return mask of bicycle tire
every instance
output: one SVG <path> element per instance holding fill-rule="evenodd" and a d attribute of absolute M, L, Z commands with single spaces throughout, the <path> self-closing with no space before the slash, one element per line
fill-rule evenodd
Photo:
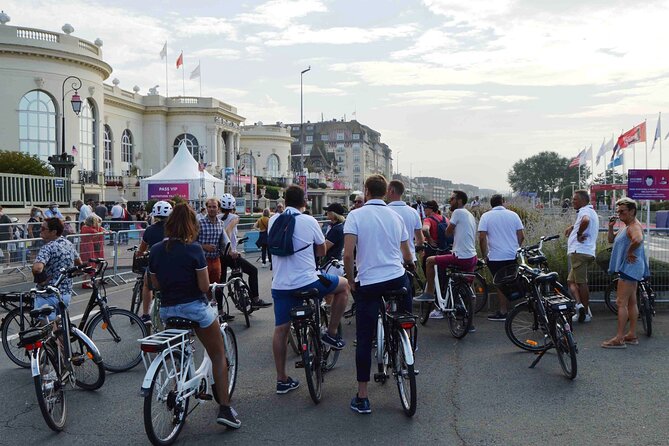
<path fill-rule="evenodd" d="M 327 371 L 331 370 L 335 367 L 341 352 L 342 351 L 333 349 L 326 345 L 324 345 L 323 347 L 322 355 L 324 370 Z M 328 330 L 329 321 L 327 313 L 325 309 L 321 307 L 320 310 L 321 334 Z M 337 336 L 342 337 L 343 333 L 343 329 L 341 321 L 337 328 Z"/>
<path fill-rule="evenodd" d="M 133 290 L 130 311 L 135 314 L 139 315 L 139 311 L 141 306 L 142 301 L 143 279 L 139 278 L 138 277 L 133 287 Z"/>
<path fill-rule="evenodd" d="M 160 316 L 160 297 L 159 292 L 156 292 L 151 302 L 150 307 L 150 313 L 152 327 L 152 331 L 155 333 L 166 330 L 165 329 L 163 322 Z"/>
<path fill-rule="evenodd" d="M 388 343 L 385 334 L 385 328 L 377 317 L 377 326 L 376 349 L 375 357 L 377 361 L 377 367 L 378 373 L 381 377 L 379 381 L 382 385 L 386 382 L 388 375 L 390 356 Z"/>
<path fill-rule="evenodd" d="M 640 283 L 637 290 L 638 309 L 644 331 L 647 337 L 651 337 L 652 333 L 652 324 L 653 316 L 650 304 L 648 295 Z"/>
<path fill-rule="evenodd" d="M 244 316 L 245 320 L 246 327 L 250 329 L 250 320 L 249 316 L 252 311 L 250 292 L 248 286 L 240 280 L 235 281 L 234 288 L 234 292 L 236 297 L 235 301 L 236 301 L 238 310 L 242 312 Z"/>
<path fill-rule="evenodd" d="M 488 301 L 489 296 L 488 285 L 484 277 L 478 273 L 476 273 L 476 276 L 472 282 L 471 287 L 474 293 L 475 297 L 474 313 L 479 313 L 486 305 Z"/>
<path fill-rule="evenodd" d="M 137 347 L 137 340 L 148 336 L 148 329 L 139 316 L 125 309 L 112 308 L 107 309 L 109 321 L 105 321 L 101 310 L 90 322 L 86 328 L 86 334 L 98 348 L 103 359 L 104 367 L 107 371 L 116 372 L 126 371 L 138 365 L 142 359 L 142 352 Z M 118 337 L 118 341 L 113 338 L 110 327 Z"/>
<path fill-rule="evenodd" d="M 434 304 L 426 302 L 422 302 L 420 303 L 419 312 L 419 320 L 420 324 L 424 326 L 427 322 L 429 319 L 429 315 L 431 311 L 434 307 Z"/>
<path fill-rule="evenodd" d="M 28 311 L 20 308 L 15 308 L 8 312 L 3 320 L 0 328 L 2 339 L 2 345 L 5 352 L 11 361 L 20 367 L 25 368 L 29 368 L 31 364 L 30 359 L 30 355 L 26 349 L 19 346 L 19 334 L 21 331 L 21 319 L 23 319 L 25 325 L 23 330 L 37 326 L 37 321 L 29 316 Z"/>
<path fill-rule="evenodd" d="M 617 288 L 618 278 L 614 278 L 608 286 L 605 292 L 604 299 L 605 303 L 607 307 L 612 313 L 617 315 L 617 302 L 616 304 Z"/>
<path fill-rule="evenodd" d="M 176 376 L 171 370 L 165 370 L 165 365 L 172 363 L 172 355 L 166 355 L 164 359 L 158 366 L 151 381 L 151 385 L 144 399 L 143 414 L 145 431 L 152 444 L 158 446 L 164 446 L 172 444 L 177 438 L 183 428 L 188 413 L 189 397 L 179 404 L 176 400 L 175 390 L 177 385 Z M 167 421 L 163 424 L 167 426 L 165 430 L 157 428 L 154 423 L 158 423 L 158 415 L 154 415 L 154 408 L 156 413 L 164 410 Z M 181 354 L 175 350 L 173 354 L 175 371 L 180 364 Z M 157 391 L 162 393 L 156 395 Z"/>
<path fill-rule="evenodd" d="M 235 388 L 238 369 L 238 349 L 236 337 L 231 327 L 225 326 L 224 330 L 226 335 L 225 340 L 226 357 L 228 368 L 228 394 L 230 399 L 231 399 Z"/>
<path fill-rule="evenodd" d="M 577 368 L 576 347 L 572 331 L 571 333 L 570 325 L 563 316 L 559 316 L 555 323 L 554 331 L 555 343 L 555 347 L 560 365 L 563 372 L 568 379 L 573 380 L 577 374 Z"/>
<path fill-rule="evenodd" d="M 55 351 L 46 346 L 39 349 L 36 353 L 39 366 L 39 374 L 33 377 L 38 404 L 43 417 L 49 428 L 54 431 L 59 432 L 63 430 L 66 420 L 67 410 L 64 386 L 58 373 L 58 366 L 59 362 L 58 355 Z"/>
<path fill-rule="evenodd" d="M 454 294 L 453 298 L 455 311 L 447 313 L 448 323 L 449 329 L 453 337 L 460 339 L 464 338 L 467 334 L 472 324 L 473 315 L 472 312 L 472 298 L 473 290 L 468 286 L 460 284 L 454 287 Z"/>
<path fill-rule="evenodd" d="M 407 337 L 407 345 L 408 343 L 408 336 L 405 330 L 401 329 L 397 334 L 394 347 L 395 351 L 395 376 L 402 406 L 405 415 L 411 417 L 415 414 L 417 405 L 416 384 L 416 377 L 413 363 L 410 365 L 406 363 L 406 353 L 404 347 L 404 343 L 400 341 L 400 337 Z"/>
<path fill-rule="evenodd" d="M 534 352 L 538 352 L 544 349 L 546 341 L 545 333 L 541 328 L 537 320 L 535 312 L 530 310 L 529 301 L 526 300 L 515 306 L 508 314 L 505 324 L 505 331 L 507 336 L 512 343 L 523 350 Z"/>
<path fill-rule="evenodd" d="M 103 360 L 95 362 L 93 353 L 84 340 L 75 332 L 71 336 L 71 347 L 72 367 L 77 387 L 90 391 L 99 389 L 104 384 L 106 376 Z"/>
<path fill-rule="evenodd" d="M 297 337 L 295 331 L 295 329 L 291 321 L 288 337 L 288 343 L 295 354 L 296 355 L 301 355 L 301 351 L 299 346 L 298 345 Z"/>
<path fill-rule="evenodd" d="M 320 402 L 322 395 L 322 362 L 319 339 L 312 326 L 308 325 L 305 329 L 306 331 L 304 339 L 306 349 L 302 351 L 303 364 L 305 372 L 307 384 L 311 398 L 316 405 Z"/>

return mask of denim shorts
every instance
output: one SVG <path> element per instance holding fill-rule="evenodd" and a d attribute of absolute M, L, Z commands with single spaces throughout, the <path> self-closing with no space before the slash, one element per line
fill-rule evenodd
<path fill-rule="evenodd" d="M 46 305 L 53 306 L 54 310 L 51 314 L 47 316 L 47 320 L 50 322 L 54 321 L 57 315 L 58 303 L 58 298 L 55 296 L 44 296 L 36 295 L 34 302 L 34 308 L 36 309 Z M 71 294 L 62 294 L 61 297 L 67 309 L 69 306 L 71 299 Z"/>
<path fill-rule="evenodd" d="M 199 324 L 200 328 L 207 328 L 218 319 L 218 310 L 202 300 L 197 300 L 189 302 L 165 307 L 161 305 L 160 312 L 160 318 L 164 321 L 172 317 L 180 317 L 195 321 Z"/>
<path fill-rule="evenodd" d="M 294 292 L 305 291 L 314 288 L 318 289 L 321 298 L 334 292 L 339 282 L 339 277 L 331 274 L 320 274 L 324 279 L 330 282 L 328 286 L 319 280 L 300 288 L 293 290 L 278 290 L 272 289 L 271 291 L 274 302 L 275 326 L 284 325 L 290 321 L 290 312 L 291 308 L 300 304 L 300 300 L 292 296 Z"/>

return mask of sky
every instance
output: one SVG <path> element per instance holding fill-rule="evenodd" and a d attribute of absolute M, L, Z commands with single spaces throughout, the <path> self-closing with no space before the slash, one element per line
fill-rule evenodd
<path fill-rule="evenodd" d="M 182 95 L 182 72 L 174 67 L 180 51 L 184 53 L 186 96 L 199 95 L 199 79 L 189 80 L 189 73 L 201 62 L 202 96 L 212 96 L 236 107 L 247 123 L 300 122 L 300 71 L 312 66 L 304 76 L 304 120 L 356 119 L 380 132 L 383 140 L 393 151 L 394 169 L 415 176 L 432 176 L 499 190 L 508 190 L 507 174 L 514 162 L 549 149 L 571 159 L 592 143 L 595 154 L 602 142 L 646 120 L 650 151 L 659 113 L 669 102 L 669 63 L 664 46 L 669 40 L 669 1 L 567 0 L 262 0 L 252 1 L 192 0 L 186 1 L 4 0 L 2 6 L 14 25 L 59 31 L 66 22 L 75 27 L 74 35 L 92 41 L 99 37 L 104 41 L 103 58 L 115 69 L 107 83 L 116 77 L 127 91 L 138 85 L 144 94 L 156 84 L 165 95 L 165 62 L 158 56 L 166 40 L 168 44 L 169 95 Z M 645 145 L 636 145 L 636 168 L 646 167 Z M 647 159 L 650 168 L 660 168 L 658 143 Z M 628 168 L 633 166 L 631 154 L 624 157 Z M 663 155 L 663 165 L 669 164 L 669 152 Z M 662 140 L 669 130 L 669 120 L 662 134 Z M 594 172 L 605 168 L 602 160 Z"/>

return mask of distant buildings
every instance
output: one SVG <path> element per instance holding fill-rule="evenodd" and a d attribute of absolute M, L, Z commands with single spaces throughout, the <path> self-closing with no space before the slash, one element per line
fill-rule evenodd
<path fill-rule="evenodd" d="M 405 199 L 409 201 L 415 201 L 417 197 L 423 200 L 436 200 L 441 206 L 446 205 L 451 193 L 455 190 L 461 190 L 465 192 L 471 200 L 473 197 L 478 196 L 482 199 L 487 198 L 497 192 L 491 189 L 482 189 L 469 184 L 453 183 L 452 181 L 434 177 L 422 177 L 424 176 L 410 178 L 407 176 L 399 174 L 393 174 L 392 179 L 398 179 L 404 183 L 405 187 Z"/>

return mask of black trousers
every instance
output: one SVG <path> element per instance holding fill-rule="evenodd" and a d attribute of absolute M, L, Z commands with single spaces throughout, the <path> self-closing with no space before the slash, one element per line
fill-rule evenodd
<path fill-rule="evenodd" d="M 221 283 L 227 282 L 227 267 L 234 267 L 237 262 L 241 268 L 242 272 L 248 275 L 248 280 L 250 296 L 254 301 L 259 296 L 258 279 L 258 269 L 252 264 L 240 256 L 236 260 L 229 256 L 221 256 Z M 222 306 L 221 296 L 216 296 L 218 304 L 220 310 Z"/>

